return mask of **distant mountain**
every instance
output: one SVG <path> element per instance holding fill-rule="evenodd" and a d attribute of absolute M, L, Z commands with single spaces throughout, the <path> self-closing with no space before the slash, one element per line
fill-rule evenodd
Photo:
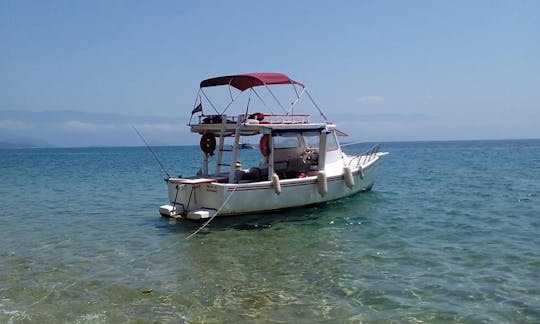
<path fill-rule="evenodd" d="M 182 118 L 162 116 L 154 116 L 126 115 L 114 113 L 94 113 L 63 110 L 35 111 L 0 110 L 0 147 L 5 148 L 53 147 L 126 146 L 142 145 L 141 140 L 132 127 L 137 128 L 151 144 L 174 145 L 190 143 L 186 135 L 190 132 L 183 126 L 187 123 L 186 117 Z"/>
<path fill-rule="evenodd" d="M 29 136 L 27 134 L 23 134 L 18 136 L 0 136 L 0 148 L 6 149 L 7 148 L 38 148 L 51 147 L 51 145 L 45 140 L 37 138 L 39 137 Z"/>
<path fill-rule="evenodd" d="M 162 116 L 154 116 L 128 115 L 112 113 L 92 113 L 70 110 L 58 110 L 36 111 L 10 110 L 0 110 L 0 120 L 7 120 L 29 122 L 49 123 L 52 122 L 56 123 L 74 121 L 81 121 L 87 123 L 92 123 L 101 124 L 106 123 L 110 124 L 133 123 L 158 123 L 176 121 L 177 118 L 166 117 Z"/>
<path fill-rule="evenodd" d="M 22 142 L 12 142 L 0 141 L 0 149 L 12 149 L 31 148 L 37 148 L 41 146 L 32 143 Z"/>

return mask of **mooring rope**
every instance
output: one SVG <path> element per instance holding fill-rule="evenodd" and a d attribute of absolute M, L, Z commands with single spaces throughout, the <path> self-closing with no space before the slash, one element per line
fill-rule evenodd
<path fill-rule="evenodd" d="M 193 233 L 186 237 L 186 240 L 190 238 L 195 235 L 208 225 L 219 213 L 222 209 L 227 203 L 230 199 L 235 191 L 237 187 L 236 185 L 223 203 L 217 210 L 215 214 L 206 222 L 200 227 L 195 231 Z"/>

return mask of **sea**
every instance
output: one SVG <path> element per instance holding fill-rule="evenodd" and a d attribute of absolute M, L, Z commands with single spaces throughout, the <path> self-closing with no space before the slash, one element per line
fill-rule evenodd
<path fill-rule="evenodd" d="M 476 141 L 394 142 L 381 144 L 381 150 L 391 153 L 382 159 L 373 190 L 336 201 L 277 213 L 217 218 L 193 236 L 202 223 L 164 218 L 159 215 L 158 206 L 168 203 L 164 172 L 146 147 L 7 149 L 0 151 L 0 323 L 423 323 L 540 323 L 540 140 Z M 170 176 L 195 174 L 200 167 L 201 153 L 198 146 L 155 147 L 151 148 Z M 359 152 L 369 147 L 369 143 L 346 146 L 347 153 Z"/>

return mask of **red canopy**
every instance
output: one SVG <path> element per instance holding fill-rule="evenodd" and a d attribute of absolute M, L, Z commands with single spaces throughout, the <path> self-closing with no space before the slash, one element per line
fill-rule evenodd
<path fill-rule="evenodd" d="M 200 88 L 224 85 L 230 85 L 242 91 L 257 86 L 279 84 L 297 84 L 304 88 L 304 84 L 294 81 L 284 74 L 280 73 L 250 73 L 244 74 L 218 77 L 205 80 L 200 83 Z"/>

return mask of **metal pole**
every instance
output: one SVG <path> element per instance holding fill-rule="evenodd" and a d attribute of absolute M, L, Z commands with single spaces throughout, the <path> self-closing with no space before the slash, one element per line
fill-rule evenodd
<path fill-rule="evenodd" d="M 215 106 L 213 104 L 202 89 L 201 87 L 200 91 L 206 99 L 210 104 L 211 106 L 218 115 L 219 115 L 219 113 Z"/>
<path fill-rule="evenodd" d="M 281 103 L 270 89 L 265 83 L 266 90 L 267 89 L 275 100 L 279 105 L 283 111 L 285 114 L 286 112 L 286 111 Z"/>
<path fill-rule="evenodd" d="M 328 120 L 322 111 L 313 99 L 307 90 L 306 88 L 306 91 L 305 91 L 311 101 L 315 106 L 319 112 L 322 117 L 323 117 L 325 121 L 329 121 Z"/>

